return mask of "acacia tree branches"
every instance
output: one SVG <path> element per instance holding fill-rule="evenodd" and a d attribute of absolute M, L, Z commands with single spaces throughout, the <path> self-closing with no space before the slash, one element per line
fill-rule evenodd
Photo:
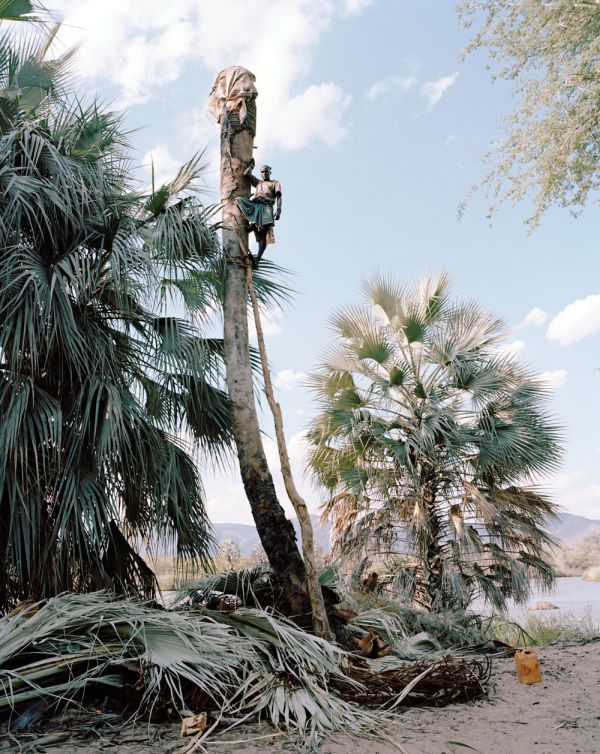
<path fill-rule="evenodd" d="M 600 184 L 600 3 L 591 0 L 582 2 L 534 0 L 464 0 L 459 6 L 460 19 L 468 28 L 481 20 L 481 24 L 463 54 L 485 48 L 496 67 L 495 76 L 514 81 L 517 106 L 504 122 L 505 137 L 487 156 L 493 167 L 482 182 L 496 202 L 489 208 L 492 215 L 498 202 L 518 202 L 530 196 L 534 202 L 534 210 L 527 223 L 532 227 L 537 226 L 544 212 L 554 204 L 578 213 Z"/>

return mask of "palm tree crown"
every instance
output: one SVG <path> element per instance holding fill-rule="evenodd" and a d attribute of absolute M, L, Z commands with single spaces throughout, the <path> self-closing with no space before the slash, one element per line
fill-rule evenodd
<path fill-rule="evenodd" d="M 166 303 L 174 292 L 180 309 L 202 311 L 215 295 L 219 277 L 214 268 L 219 248 L 210 213 L 196 198 L 192 187 L 202 168 L 197 157 L 183 167 L 174 180 L 147 195 L 134 190 L 126 138 L 118 117 L 96 106 L 70 101 L 61 88 L 61 62 L 44 63 L 48 45 L 42 31 L 42 42 L 19 46 L 9 33 L 0 38 L 0 415 L 0 610 L 25 597 L 42 597 L 68 589 L 132 588 L 147 595 L 153 593 L 153 576 L 131 542 L 171 538 L 182 556 L 206 559 L 211 541 L 197 468 L 188 448 L 191 442 L 217 455 L 230 443 L 229 401 L 222 387 L 222 341 L 200 337 L 190 319 L 170 316 Z"/>
<path fill-rule="evenodd" d="M 539 475 L 554 470 L 560 456 L 560 431 L 544 410 L 545 387 L 500 347 L 504 334 L 501 321 L 471 302 L 455 303 L 450 300 L 447 275 L 424 279 L 411 291 L 380 275 L 364 283 L 364 305 L 349 307 L 332 317 L 336 340 L 324 358 L 320 371 L 310 378 L 321 410 L 310 429 L 310 465 L 319 483 L 330 491 L 324 514 L 333 516 L 335 543 L 339 553 L 403 553 L 403 584 L 413 598 L 426 608 L 465 606 L 478 593 L 501 608 L 507 597 L 525 600 L 531 576 L 550 584 L 554 574 L 546 562 L 544 549 L 551 541 L 541 528 L 555 506 L 531 486 Z"/>

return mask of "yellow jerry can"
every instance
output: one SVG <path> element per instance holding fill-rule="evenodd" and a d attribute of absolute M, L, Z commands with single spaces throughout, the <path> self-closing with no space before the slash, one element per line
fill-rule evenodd
<path fill-rule="evenodd" d="M 542 680 L 539 663 L 536 653 L 531 649 L 525 649 L 516 651 L 515 657 L 517 677 L 518 681 L 525 684 L 535 684 Z"/>

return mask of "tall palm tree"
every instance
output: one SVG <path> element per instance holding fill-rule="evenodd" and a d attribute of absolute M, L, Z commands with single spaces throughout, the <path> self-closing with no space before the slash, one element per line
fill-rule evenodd
<path fill-rule="evenodd" d="M 278 499 L 262 442 L 256 403 L 248 329 L 249 264 L 248 247 L 248 225 L 237 203 L 239 197 L 250 197 L 250 182 L 245 172 L 252 162 L 256 117 L 254 74 L 237 66 L 219 73 L 211 97 L 211 107 L 219 120 L 221 135 L 221 197 L 223 210 L 222 241 L 224 262 L 223 291 L 224 344 L 227 367 L 227 384 L 232 406 L 232 424 L 241 476 L 260 539 L 269 561 L 282 586 L 282 598 L 278 607 L 289 616 L 308 624 L 311 619 L 311 603 L 307 581 L 307 570 L 296 540 L 294 529 Z M 231 74 L 236 82 L 235 88 L 245 93 L 244 117 L 237 96 L 219 98 L 231 84 Z M 259 295 L 262 286 L 261 275 L 255 274 L 251 280 L 254 315 L 259 330 L 260 314 L 254 300 L 254 294 Z M 265 387 L 268 387 L 268 365 L 265 366 Z M 326 626 L 326 619 L 320 622 L 315 615 L 315 622 Z M 281 422 L 276 434 L 281 441 Z M 260 351 L 266 363 L 263 343 Z M 316 581 L 310 572 L 311 584 Z M 310 549 L 308 539 L 305 547 Z"/>
<path fill-rule="evenodd" d="M 312 380 L 320 411 L 312 426 L 310 465 L 318 480 L 330 492 L 324 513 L 333 517 L 336 549 L 341 553 L 357 552 L 381 557 L 382 553 L 404 554 L 404 585 L 410 595 L 426 609 L 463 606 L 480 594 L 500 608 L 508 596 L 522 602 L 527 596 L 531 577 L 550 585 L 554 576 L 543 549 L 552 541 L 541 527 L 556 507 L 531 485 L 538 476 L 554 469 L 560 456 L 560 431 L 544 409 L 546 393 L 542 384 L 501 348 L 504 333 L 501 321 L 471 302 L 452 302 L 447 275 L 423 279 L 411 291 L 380 275 L 364 282 L 364 304 L 343 309 L 332 318 L 336 339 Z"/>
<path fill-rule="evenodd" d="M 46 62 L 48 36 L 18 44 L 9 32 L 0 36 L 0 417 L 0 610 L 25 597 L 42 597 L 69 589 L 84 590 L 110 586 L 152 595 L 155 579 L 138 552 L 141 541 L 172 540 L 181 556 L 207 560 L 211 540 L 197 468 L 191 453 L 193 445 L 218 456 L 230 443 L 229 399 L 223 389 L 222 341 L 200 337 L 190 319 L 172 316 L 166 303 L 176 295 L 179 309 L 203 310 L 216 294 L 218 244 L 209 209 L 199 202 L 192 188 L 202 169 L 198 156 L 182 168 L 173 181 L 146 195 L 134 190 L 127 140 L 118 117 L 94 104 L 86 107 L 67 98 L 60 79 L 67 60 Z"/>

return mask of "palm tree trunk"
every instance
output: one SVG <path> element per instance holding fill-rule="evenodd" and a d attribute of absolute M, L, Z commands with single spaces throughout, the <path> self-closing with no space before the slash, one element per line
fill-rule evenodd
<path fill-rule="evenodd" d="M 233 430 L 236 443 L 241 475 L 260 539 L 270 563 L 282 584 L 285 595 L 284 609 L 298 621 L 303 622 L 310 620 L 310 603 L 307 590 L 305 565 L 299 552 L 293 527 L 278 501 L 262 443 L 253 390 L 253 383 L 249 352 L 246 268 L 249 263 L 247 225 L 235 201 L 238 196 L 250 196 L 250 184 L 244 173 L 253 156 L 254 118 L 250 110 L 255 105 L 252 100 L 248 105 L 249 114 L 244 123 L 240 122 L 239 111 L 221 119 L 221 195 L 223 206 L 223 250 L 226 264 L 224 302 L 224 343 L 228 390 L 232 403 Z"/>
<path fill-rule="evenodd" d="M 253 309 L 264 379 L 264 389 L 273 417 L 279 454 L 281 471 L 287 494 L 295 510 L 300 526 L 302 541 L 302 552 L 307 575 L 307 584 L 312 610 L 313 627 L 317 635 L 330 641 L 333 637 L 329 624 L 319 580 L 314 549 L 314 537 L 312 524 L 306 503 L 295 486 L 285 436 L 281 408 L 275 398 L 266 351 L 259 308 L 252 280 L 252 268 L 247 266 L 247 282 Z"/>
<path fill-rule="evenodd" d="M 435 492 L 425 485 L 424 498 L 427 515 L 426 533 L 424 538 L 421 564 L 417 570 L 417 577 L 416 600 L 420 606 L 430 612 L 443 606 L 442 563 L 440 540 L 442 533 L 438 514 L 435 508 Z"/>

